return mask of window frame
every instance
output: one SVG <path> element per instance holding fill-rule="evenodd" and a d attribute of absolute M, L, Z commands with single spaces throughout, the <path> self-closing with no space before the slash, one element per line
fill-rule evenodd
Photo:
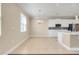
<path fill-rule="evenodd" d="M 20 13 L 20 32 L 26 32 L 27 30 L 27 19 L 25 15 L 26 14 Z"/>

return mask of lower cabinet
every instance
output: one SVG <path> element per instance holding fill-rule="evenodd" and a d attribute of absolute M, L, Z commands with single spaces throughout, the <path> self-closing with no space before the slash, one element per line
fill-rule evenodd
<path fill-rule="evenodd" d="M 62 42 L 67 46 L 70 47 L 70 34 L 66 33 L 63 33 L 63 38 Z"/>

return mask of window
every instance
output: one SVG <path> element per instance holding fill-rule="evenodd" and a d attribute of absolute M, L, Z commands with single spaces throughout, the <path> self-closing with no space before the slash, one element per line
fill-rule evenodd
<path fill-rule="evenodd" d="M 25 15 L 22 13 L 20 15 L 20 30 L 21 32 L 25 32 L 27 28 L 26 27 L 26 20 L 27 20 Z"/>

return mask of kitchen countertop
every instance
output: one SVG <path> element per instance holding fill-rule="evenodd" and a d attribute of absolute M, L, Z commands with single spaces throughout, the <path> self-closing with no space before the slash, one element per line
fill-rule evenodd
<path fill-rule="evenodd" d="M 62 31 L 57 32 L 60 34 L 61 33 L 69 34 L 74 35 L 79 35 L 79 30 L 78 32 L 74 31 L 70 32 L 72 31 L 63 31 L 65 32 Z"/>

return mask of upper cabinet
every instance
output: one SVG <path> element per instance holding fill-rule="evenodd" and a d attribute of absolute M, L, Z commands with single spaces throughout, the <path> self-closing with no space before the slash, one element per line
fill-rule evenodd
<path fill-rule="evenodd" d="M 71 25 L 74 21 L 75 20 L 70 20 L 62 19 L 56 20 L 58 19 L 51 19 L 49 20 L 48 21 L 48 27 L 55 27 L 57 23 L 58 24 L 61 24 L 61 27 L 68 27 L 70 23 Z"/>

